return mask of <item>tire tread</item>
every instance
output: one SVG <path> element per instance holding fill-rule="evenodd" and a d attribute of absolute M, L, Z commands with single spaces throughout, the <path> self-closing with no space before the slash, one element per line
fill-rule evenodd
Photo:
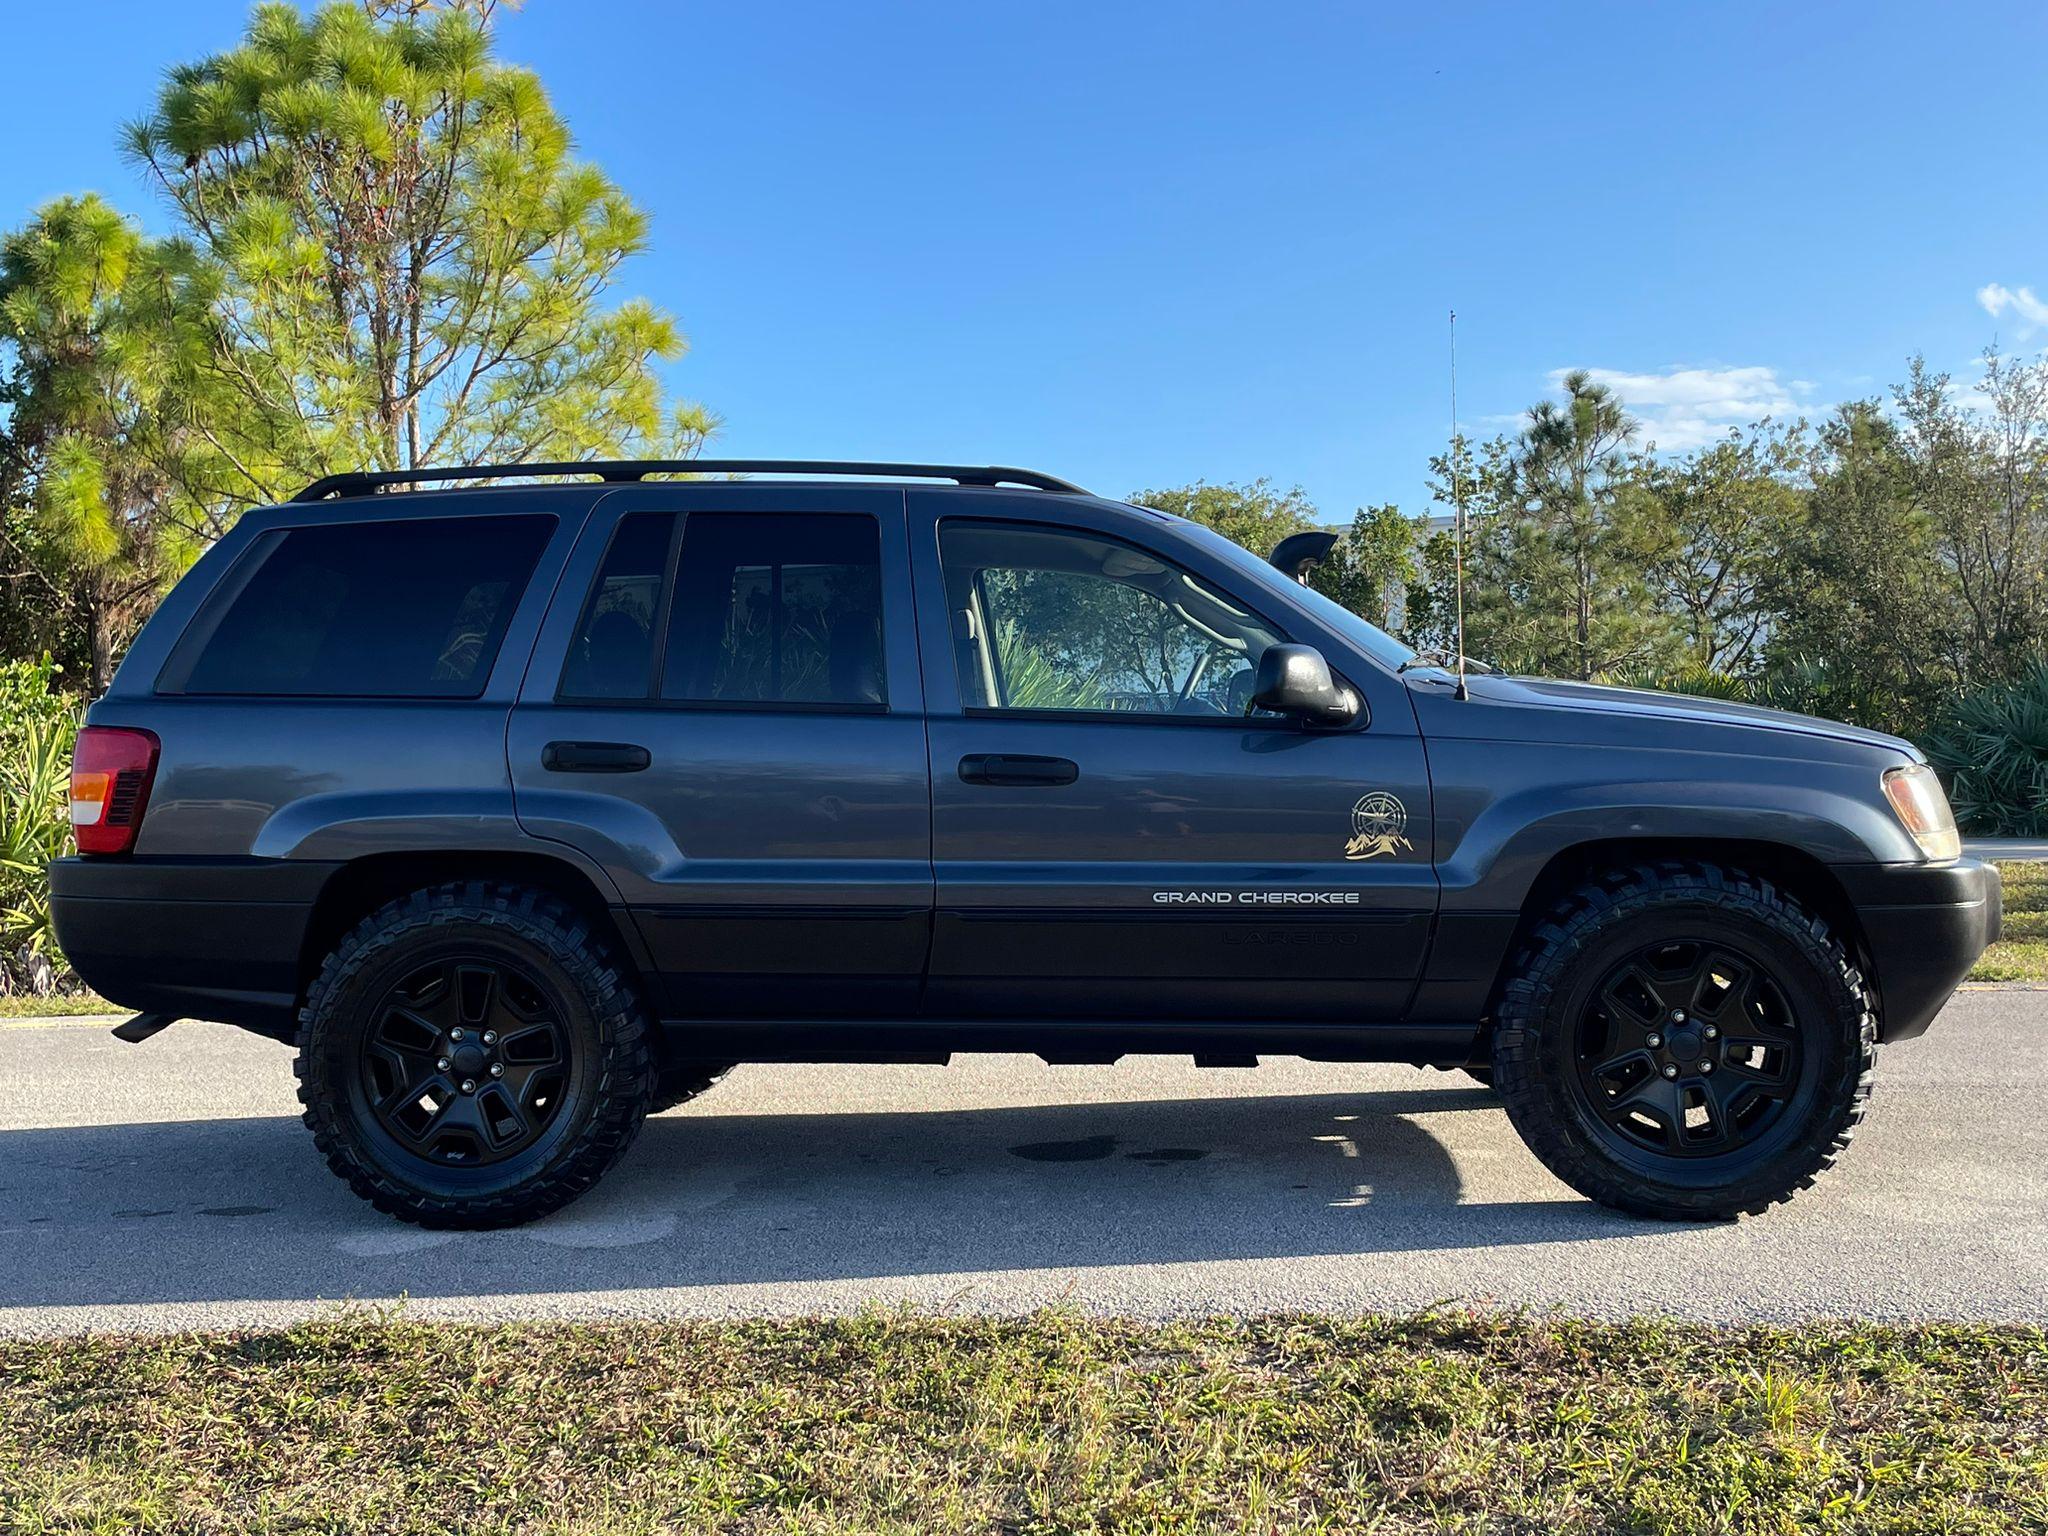
<path fill-rule="evenodd" d="M 1877 1046 L 1874 998 L 1865 979 L 1830 926 L 1792 895 L 1762 876 L 1711 862 L 1673 859 L 1639 863 L 1607 872 L 1572 891 L 1530 931 L 1503 990 L 1494 1020 L 1493 1067 L 1494 1082 L 1516 1127 L 1532 1151 L 1563 1181 L 1596 1201 L 1634 1215 L 1683 1220 L 1757 1215 L 1810 1187 L 1841 1158 L 1868 1109 Z M 1766 1166 L 1724 1189 L 1691 1190 L 1652 1183 L 1610 1162 L 1553 1103 L 1542 1082 L 1537 1053 L 1550 1008 L 1582 955 L 1617 924 L 1675 908 L 1703 907 L 1763 924 L 1804 952 L 1836 995 L 1839 1021 L 1851 1038 L 1835 1079 L 1823 1082 L 1815 1123 Z"/>
<path fill-rule="evenodd" d="M 635 978 L 577 908 L 547 891 L 515 883 L 480 879 L 448 882 L 412 892 L 377 909 L 347 933 L 323 962 L 300 1009 L 294 1066 L 303 1119 L 330 1168 L 362 1198 L 389 1215 L 430 1228 L 484 1229 L 519 1224 L 556 1211 L 592 1188 L 630 1147 L 646 1114 L 652 1085 L 651 1029 Z M 514 1189 L 490 1195 L 436 1197 L 409 1188 L 358 1155 L 350 1128 L 324 1090 L 315 1057 L 334 1022 L 333 1011 L 350 986 L 370 966 L 411 936 L 441 928 L 476 925 L 498 928 L 546 951 L 553 961 L 582 983 L 583 999 L 596 1017 L 604 1051 L 593 1067 L 594 1114 L 551 1166 Z"/>

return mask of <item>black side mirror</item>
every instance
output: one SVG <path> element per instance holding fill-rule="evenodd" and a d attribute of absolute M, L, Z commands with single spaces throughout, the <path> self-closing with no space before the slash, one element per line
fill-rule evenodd
<path fill-rule="evenodd" d="M 1352 691 L 1336 684 L 1324 656 L 1311 646 L 1292 644 L 1270 645 L 1261 655 L 1255 669 L 1249 705 L 1322 725 L 1342 725 L 1356 718 L 1359 703 Z"/>

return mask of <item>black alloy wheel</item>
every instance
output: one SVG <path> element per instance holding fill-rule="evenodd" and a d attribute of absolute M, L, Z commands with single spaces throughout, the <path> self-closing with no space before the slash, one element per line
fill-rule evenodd
<path fill-rule="evenodd" d="M 376 1007 L 376 1022 L 363 1039 L 360 1084 L 365 1110 L 397 1146 L 436 1163 L 474 1168 L 500 1162 L 530 1148 L 557 1117 L 569 1085 L 569 1051 L 560 1004 L 536 978 L 519 967 L 484 956 L 456 956 L 424 965 L 395 984 Z"/>
<path fill-rule="evenodd" d="M 1519 1134 L 1553 1173 L 1594 1200 L 1637 1214 L 1685 1220 L 1755 1214 L 1809 1186 L 1845 1149 L 1867 1106 L 1877 1040 L 1871 992 L 1842 939 L 1797 896 L 1749 872 L 1701 862 L 1672 860 L 1612 870 L 1571 891 L 1532 926 L 1504 982 L 1493 1023 L 1492 1063 L 1495 1086 Z"/>
<path fill-rule="evenodd" d="M 551 892 L 508 883 L 470 880 L 413 892 L 374 911 L 344 937 L 319 969 L 301 1011 L 297 1069 L 305 1120 L 328 1163 L 358 1194 L 392 1216 L 434 1227 L 495 1228 L 549 1214 L 588 1190 L 625 1153 L 646 1115 L 654 1077 L 649 1020 L 634 973 L 592 917 Z"/>
<path fill-rule="evenodd" d="M 1811 1089 L 1801 1029 L 1781 985 L 1758 959 L 1725 944 L 1683 940 L 1643 948 L 1609 970 L 1578 1017 L 1573 1053 L 1573 1085 L 1583 1106 L 1620 1157 L 1711 1158 L 1737 1153 L 1766 1139 Z"/>

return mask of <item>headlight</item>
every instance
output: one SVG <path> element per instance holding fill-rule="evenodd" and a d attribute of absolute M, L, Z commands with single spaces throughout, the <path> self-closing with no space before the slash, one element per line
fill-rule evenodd
<path fill-rule="evenodd" d="M 1896 814 L 1930 861 L 1945 861 L 1960 857 L 1961 843 L 1951 808 L 1934 771 L 1923 763 L 1886 770 L 1882 780 L 1884 792 Z"/>

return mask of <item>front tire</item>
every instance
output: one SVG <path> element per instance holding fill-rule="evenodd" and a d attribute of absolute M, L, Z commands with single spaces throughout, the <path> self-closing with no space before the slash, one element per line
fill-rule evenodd
<path fill-rule="evenodd" d="M 491 1228 L 528 1221 L 557 1210 L 592 1187 L 628 1148 L 646 1115 L 652 1081 L 648 1022 L 631 974 L 582 914 L 549 893 L 511 884 L 468 882 L 416 892 L 380 908 L 348 934 L 324 963 L 301 1010 L 297 1066 L 304 1119 L 330 1166 L 357 1194 L 388 1214 L 429 1227 Z"/>
<path fill-rule="evenodd" d="M 1567 1184 L 1598 1202 L 1635 1214 L 1668 1219 L 1728 1218 L 1760 1212 L 1809 1186 L 1845 1149 L 1868 1104 L 1875 1051 L 1875 1026 L 1868 989 L 1840 940 L 1795 898 L 1759 877 L 1705 863 L 1665 862 L 1617 872 L 1574 890 L 1532 933 L 1496 1010 L 1493 1078 L 1511 1119 L 1531 1150 Z"/>
<path fill-rule="evenodd" d="M 692 1100 L 716 1086 L 735 1066 L 736 1062 L 685 1059 L 673 1061 L 663 1061 L 656 1072 L 649 1113 L 658 1114 Z"/>

